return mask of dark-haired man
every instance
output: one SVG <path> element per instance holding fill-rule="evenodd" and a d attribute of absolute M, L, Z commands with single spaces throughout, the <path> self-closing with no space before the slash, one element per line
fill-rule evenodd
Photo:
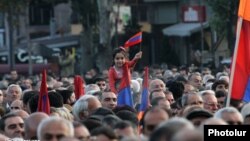
<path fill-rule="evenodd" d="M 107 88 L 107 84 L 104 78 L 100 77 L 99 77 L 95 79 L 95 85 L 96 83 L 99 87 L 101 91 L 105 91 Z"/>
<path fill-rule="evenodd" d="M 102 107 L 105 107 L 112 110 L 117 106 L 117 97 L 115 93 L 110 91 L 105 91 L 107 92 L 103 92 L 101 97 L 101 101 Z"/>
<path fill-rule="evenodd" d="M 10 138 L 16 138 L 14 137 L 23 138 L 24 136 L 24 123 L 23 119 L 19 116 L 18 116 L 15 114 L 8 114 L 4 116 L 3 116 L 1 120 L 0 121 L 0 128 L 4 135 L 5 135 Z"/>

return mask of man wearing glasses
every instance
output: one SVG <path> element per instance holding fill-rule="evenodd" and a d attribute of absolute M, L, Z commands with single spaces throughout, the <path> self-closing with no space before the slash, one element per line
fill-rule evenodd
<path fill-rule="evenodd" d="M 218 109 L 218 101 L 215 95 L 215 92 L 211 90 L 203 90 L 205 91 L 201 91 L 200 94 L 203 100 L 204 104 L 204 109 L 205 109 L 211 112 L 211 113 L 215 113 Z"/>

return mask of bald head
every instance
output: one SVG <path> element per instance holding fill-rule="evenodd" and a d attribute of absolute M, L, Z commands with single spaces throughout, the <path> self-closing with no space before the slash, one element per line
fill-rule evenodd
<path fill-rule="evenodd" d="M 42 112 L 35 112 L 37 113 L 32 113 L 27 119 L 26 121 L 25 119 L 24 128 L 26 134 L 25 135 L 25 139 L 29 140 L 32 139 L 37 139 L 36 132 L 37 132 L 36 128 L 37 129 L 40 122 L 44 119 L 48 118 L 49 116 L 46 114 Z"/>

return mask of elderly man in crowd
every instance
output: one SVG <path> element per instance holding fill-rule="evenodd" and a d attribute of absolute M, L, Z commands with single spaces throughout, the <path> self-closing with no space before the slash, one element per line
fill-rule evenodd
<path fill-rule="evenodd" d="M 164 82 L 160 79 L 155 79 L 151 81 L 149 85 L 149 91 L 150 93 L 154 91 L 165 91 L 166 90 L 166 86 Z"/>
<path fill-rule="evenodd" d="M 10 106 L 12 102 L 16 100 L 20 100 L 22 95 L 22 90 L 20 86 L 15 84 L 12 84 L 8 86 L 6 93 L 6 97 L 3 103 L 4 103 L 3 106 L 4 107 L 6 111 L 9 111 L 10 110 Z"/>
<path fill-rule="evenodd" d="M 87 118 L 97 109 L 101 107 L 101 104 L 97 97 L 96 97 L 92 95 L 85 95 L 83 96 L 75 103 L 73 107 L 73 111 L 72 111 L 74 116 L 76 120 L 81 121 Z"/>
<path fill-rule="evenodd" d="M 205 109 L 213 113 L 215 113 L 218 109 L 218 101 L 215 95 L 215 92 L 211 90 L 204 90 L 206 91 L 201 91 L 200 94 L 203 100 L 204 104 L 204 109 Z"/>
<path fill-rule="evenodd" d="M 58 117 L 52 116 L 54 117 L 50 117 L 43 120 L 42 121 L 39 125 L 37 131 L 38 140 L 43 141 L 51 141 L 51 140 L 55 141 L 59 141 L 61 138 L 66 137 L 74 137 L 74 130 L 73 126 L 71 122 L 65 119 Z"/>

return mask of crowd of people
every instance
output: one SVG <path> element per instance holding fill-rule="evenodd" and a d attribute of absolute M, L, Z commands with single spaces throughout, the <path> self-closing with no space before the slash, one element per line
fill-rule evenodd
<path fill-rule="evenodd" d="M 137 118 L 141 101 L 141 95 L 143 87 L 144 72 L 137 71 L 133 69 L 138 59 L 142 58 L 142 52 L 138 52 L 132 61 L 126 60 L 126 50 L 119 48 L 114 51 L 113 58 L 113 66 L 97 73 L 93 68 L 82 77 L 84 81 L 84 95 L 77 99 L 75 98 L 74 89 L 74 76 L 56 76 L 48 73 L 47 79 L 48 95 L 50 103 L 50 115 L 37 111 L 40 87 L 41 83 L 41 75 L 30 77 L 20 76 L 17 71 L 13 70 L 8 74 L 3 77 L 0 83 L 0 140 L 25 140 L 54 141 L 203 141 L 203 129 L 204 125 L 233 125 L 250 124 L 250 104 L 239 100 L 230 100 L 230 105 L 225 105 L 228 99 L 229 75 L 231 70 L 225 69 L 216 73 L 205 67 L 198 69 L 194 67 L 178 67 L 174 66 L 170 67 L 155 65 L 149 67 L 148 106 L 141 119 Z M 128 73 L 133 101 L 133 106 L 121 105 L 117 102 L 121 79 L 125 77 L 125 73 Z"/>

